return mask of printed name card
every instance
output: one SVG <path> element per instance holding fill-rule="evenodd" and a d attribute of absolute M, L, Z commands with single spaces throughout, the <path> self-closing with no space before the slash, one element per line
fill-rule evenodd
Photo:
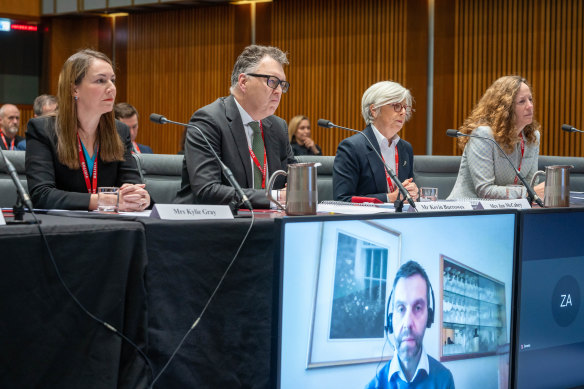
<path fill-rule="evenodd" d="M 228 219 L 232 219 L 234 218 L 229 206 L 225 205 L 181 204 L 155 204 L 152 210 L 150 217 L 165 220 L 207 220 L 211 219 L 215 220 Z"/>
<path fill-rule="evenodd" d="M 478 205 L 476 209 L 483 209 L 487 210 L 498 209 L 530 209 L 531 207 L 529 203 L 525 197 L 521 199 L 501 200 L 481 200 Z"/>
<path fill-rule="evenodd" d="M 435 201 L 431 202 L 415 202 L 416 208 L 414 210 L 411 206 L 408 210 L 408 212 L 427 212 L 447 212 L 456 211 L 473 210 L 472 206 L 470 202 L 456 201 Z"/>
<path fill-rule="evenodd" d="M 2 212 L 0 208 L 0 225 L 6 225 L 6 223 Z"/>

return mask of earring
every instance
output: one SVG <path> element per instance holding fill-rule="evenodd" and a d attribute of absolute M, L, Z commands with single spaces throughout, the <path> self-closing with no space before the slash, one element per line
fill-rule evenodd
<path fill-rule="evenodd" d="M 74 100 L 77 101 L 78 101 L 78 97 L 76 96 L 74 96 Z"/>

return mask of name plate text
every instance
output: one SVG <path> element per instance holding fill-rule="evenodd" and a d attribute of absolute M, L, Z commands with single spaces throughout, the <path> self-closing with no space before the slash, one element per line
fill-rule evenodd
<path fill-rule="evenodd" d="M 225 205 L 184 204 L 183 204 L 155 204 L 149 217 L 164 220 L 207 220 L 211 219 L 215 220 L 230 219 L 234 218 L 229 206 Z"/>

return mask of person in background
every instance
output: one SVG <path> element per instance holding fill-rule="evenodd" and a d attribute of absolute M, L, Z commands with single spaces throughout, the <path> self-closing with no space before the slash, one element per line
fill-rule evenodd
<path fill-rule="evenodd" d="M 398 133 L 412 114 L 412 97 L 409 90 L 396 82 L 388 81 L 381 81 L 368 88 L 363 95 L 361 104 L 362 114 L 367 125 L 361 134 L 357 134 L 345 139 L 339 144 L 333 166 L 333 195 L 335 200 L 350 202 L 354 196 L 361 196 L 375 198 L 383 202 L 395 202 L 398 196 L 399 190 L 386 171 L 383 163 L 377 154 L 381 154 L 386 163 L 414 199 L 418 199 L 418 189 L 414 181 L 413 164 L 413 150 L 411 144 L 399 137 Z"/>
<path fill-rule="evenodd" d="M 56 97 L 52 95 L 43 94 L 36 97 L 33 103 L 33 113 L 34 117 L 38 117 L 52 113 L 56 111 L 58 107 L 58 101 Z M 16 150 L 26 151 L 26 140 L 22 140 L 17 146 Z"/>
<path fill-rule="evenodd" d="M 294 163 L 295 159 L 287 135 L 287 126 L 285 121 L 273 114 L 279 105 L 283 93 L 286 93 L 290 85 L 282 67 L 289 63 L 286 54 L 276 47 L 253 45 L 249 45 L 237 58 L 231 76 L 231 96 L 219 98 L 211 104 L 196 111 L 191 118 L 190 123 L 200 129 L 201 133 L 190 126 L 187 130 L 185 145 L 181 188 L 177 194 L 177 203 L 232 204 L 237 202 L 236 192 L 224 176 L 219 165 L 201 134 L 203 133 L 225 165 L 229 167 L 235 179 L 240 185 L 254 208 L 269 208 L 270 204 L 265 194 L 265 187 L 269 180 L 269 176 L 278 170 L 286 171 L 289 163 Z M 282 189 L 284 182 L 274 184 L 274 189 Z"/>
<path fill-rule="evenodd" d="M 527 197 L 527 189 L 521 183 L 513 168 L 494 142 L 498 144 L 513 164 L 529 182 L 537 170 L 540 138 L 540 125 L 534 118 L 534 103 L 531 88 L 525 79 L 519 76 L 505 76 L 496 80 L 486 91 L 463 124 L 459 131 L 465 134 L 472 134 L 486 139 L 459 137 L 458 143 L 463 152 L 457 179 L 448 199 L 480 198 L 501 199 L 513 199 Z M 539 197 L 543 199 L 545 183 L 540 183 L 534 189 Z"/>
<path fill-rule="evenodd" d="M 116 95 L 115 76 L 110 59 L 102 53 L 91 50 L 82 50 L 68 58 L 61 71 L 58 83 L 59 110 L 54 114 L 31 119 L 27 128 L 27 150 L 25 164 L 28 186 L 34 206 L 38 208 L 51 209 L 95 210 L 97 206 L 97 187 L 120 187 L 119 210 L 124 211 L 141 211 L 150 205 L 150 196 L 141 183 L 134 159 L 131 154 L 130 132 L 126 125 L 114 119 L 113 108 Z"/>
<path fill-rule="evenodd" d="M 311 128 L 309 119 L 305 116 L 301 115 L 297 115 L 290 120 L 288 124 L 288 132 L 292 149 L 295 156 L 304 155 L 322 155 L 321 148 L 310 138 L 311 134 Z"/>
<path fill-rule="evenodd" d="M 148 146 L 136 143 L 136 140 L 138 132 L 138 118 L 139 116 L 137 110 L 133 106 L 128 103 L 123 102 L 116 104 L 114 110 L 116 119 L 122 122 L 128 126 L 130 130 L 130 134 L 134 153 L 154 154 L 153 153 L 152 149 Z"/>
<path fill-rule="evenodd" d="M 4 150 L 17 150 L 17 146 L 25 139 L 18 135 L 20 119 L 20 111 L 14 104 L 4 104 L 0 109 L 0 147 Z"/>
<path fill-rule="evenodd" d="M 38 117 L 52 113 L 56 111 L 58 107 L 58 101 L 56 97 L 52 95 L 43 94 L 36 97 L 33 103 L 33 109 L 34 117 Z"/>

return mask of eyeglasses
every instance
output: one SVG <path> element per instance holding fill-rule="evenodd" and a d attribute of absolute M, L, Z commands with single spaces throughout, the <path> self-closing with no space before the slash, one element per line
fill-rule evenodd
<path fill-rule="evenodd" d="M 282 93 L 286 93 L 290 87 L 290 83 L 286 81 L 282 81 L 278 78 L 274 76 L 262 74 L 248 73 L 245 74 L 249 76 L 259 77 L 263 77 L 267 79 L 267 84 L 270 88 L 275 89 L 277 89 L 278 85 L 282 87 Z"/>
<path fill-rule="evenodd" d="M 403 105 L 400 103 L 394 103 L 389 105 L 392 105 L 395 111 L 396 112 L 400 113 L 403 111 L 401 110 L 405 110 L 407 114 L 411 114 L 412 110 L 413 111 L 412 107 L 407 105 Z"/>

